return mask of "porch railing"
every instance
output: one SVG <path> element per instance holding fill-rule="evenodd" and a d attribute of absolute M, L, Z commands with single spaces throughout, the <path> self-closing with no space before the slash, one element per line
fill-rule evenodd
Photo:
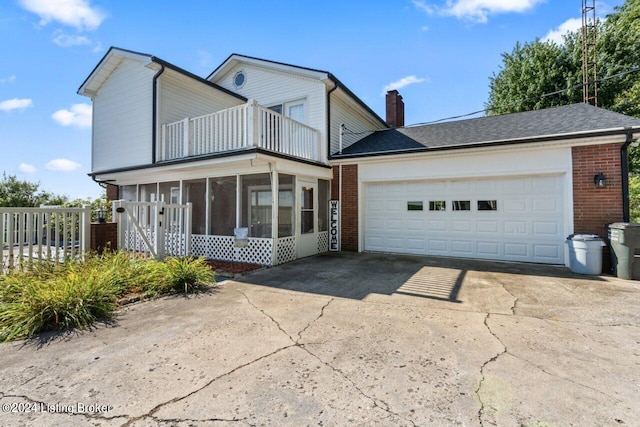
<path fill-rule="evenodd" d="M 185 119 L 162 126 L 162 135 L 159 152 L 160 161 L 164 161 L 257 147 L 271 151 L 313 161 L 326 162 L 326 154 L 320 144 L 317 130 L 261 106 L 253 99 L 246 104 L 198 117 Z"/>

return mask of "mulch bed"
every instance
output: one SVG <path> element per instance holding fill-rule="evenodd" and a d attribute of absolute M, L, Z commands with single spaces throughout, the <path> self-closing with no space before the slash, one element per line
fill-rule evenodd
<path fill-rule="evenodd" d="M 262 265 L 241 262 L 237 262 L 214 260 L 210 259 L 206 261 L 214 271 L 222 275 L 240 275 L 245 274 L 249 272 L 257 270 L 262 268 Z"/>

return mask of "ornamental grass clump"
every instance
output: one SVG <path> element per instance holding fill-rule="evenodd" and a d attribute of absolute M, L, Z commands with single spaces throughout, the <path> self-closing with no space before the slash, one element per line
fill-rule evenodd
<path fill-rule="evenodd" d="M 201 290 L 215 282 L 215 274 L 203 258 L 170 258 L 164 262 L 133 257 L 127 252 L 109 252 L 101 255 L 87 255 L 83 262 L 68 261 L 61 264 L 45 263 L 41 264 L 35 263 L 25 270 L 13 271 L 6 275 L 0 275 L 0 342 L 32 337 L 39 332 L 88 327 L 98 320 L 111 318 L 119 305 L 118 301 L 128 295 L 139 295 L 143 297 L 157 297 L 165 294 Z"/>

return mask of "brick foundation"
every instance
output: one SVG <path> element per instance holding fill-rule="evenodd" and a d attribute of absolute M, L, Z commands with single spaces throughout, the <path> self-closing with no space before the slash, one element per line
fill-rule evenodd
<path fill-rule="evenodd" d="M 586 233 L 600 235 L 608 243 L 606 226 L 611 223 L 623 221 L 622 190 L 622 172 L 620 152 L 621 144 L 607 144 L 572 148 L 573 175 L 574 227 L 574 233 Z M 611 267 L 609 247 L 605 247 L 603 251 L 603 272 L 609 272 Z M 606 178 L 606 188 L 596 188 L 594 182 L 594 176 L 602 171 Z"/>
<path fill-rule="evenodd" d="M 100 253 L 106 248 L 113 250 L 117 250 L 117 223 L 91 223 L 91 250 Z"/>

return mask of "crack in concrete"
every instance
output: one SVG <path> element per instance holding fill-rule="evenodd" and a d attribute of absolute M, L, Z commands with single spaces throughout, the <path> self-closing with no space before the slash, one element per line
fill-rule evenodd
<path fill-rule="evenodd" d="M 478 418 L 481 426 L 484 426 L 484 422 L 483 417 L 485 413 L 485 408 L 488 404 L 483 403 L 482 397 L 480 392 L 485 379 L 484 371 L 488 364 L 496 361 L 500 357 L 508 352 L 506 345 L 502 341 L 491 329 L 488 323 L 488 320 L 492 313 L 487 313 L 484 320 L 484 324 L 487 329 L 492 336 L 503 346 L 503 350 L 485 362 L 483 364 L 480 369 L 481 378 L 475 391 L 475 393 L 479 401 L 480 405 L 478 412 Z"/>
<path fill-rule="evenodd" d="M 329 368 L 338 374 L 347 381 L 364 397 L 372 402 L 374 406 L 386 412 L 391 415 L 403 420 L 409 423 L 415 427 L 417 424 L 412 420 L 404 417 L 396 412 L 392 411 L 389 406 L 385 401 L 376 398 L 367 394 L 350 378 L 340 369 L 335 367 L 327 362 L 304 346 L 300 346 L 300 348 Z"/>
<path fill-rule="evenodd" d="M 165 420 L 155 417 L 155 414 L 165 406 L 181 401 L 203 390 L 218 380 L 234 373 L 257 362 L 270 357 L 280 352 L 295 346 L 295 343 L 287 346 L 279 348 L 270 353 L 261 356 L 244 364 L 238 366 L 212 379 L 202 386 L 195 390 L 194 390 L 183 396 L 177 397 L 157 405 L 145 414 L 135 417 L 130 418 L 122 427 L 126 427 L 137 421 L 147 418 L 151 418 L 155 420 L 164 422 Z M 222 420 L 225 421 L 243 421 L 247 418 L 242 419 Z"/>
<path fill-rule="evenodd" d="M 303 329 L 298 332 L 298 340 L 294 340 L 280 325 L 273 317 L 255 305 L 251 301 L 245 293 L 238 290 L 245 298 L 249 304 L 268 318 L 275 323 L 278 328 L 291 339 L 295 343 L 291 347 L 297 347 L 304 351 L 338 374 L 347 381 L 364 397 L 372 402 L 374 406 L 381 409 L 389 414 L 405 421 L 416 427 L 416 423 L 391 410 L 388 404 L 382 400 L 368 395 L 350 378 L 341 370 L 335 367 L 308 349 L 304 344 L 299 342 L 301 338 L 302 333 L 307 330 L 310 326 L 324 316 L 325 310 L 335 298 L 333 298 L 326 303 L 321 309 L 320 314 L 306 325 Z"/>
<path fill-rule="evenodd" d="M 310 326 L 316 322 L 322 317 L 324 316 L 324 312 L 327 307 L 335 300 L 335 298 L 331 298 L 321 309 L 321 311 L 319 315 L 313 320 L 308 323 L 302 330 L 298 332 L 298 338 L 295 343 L 298 343 L 302 339 L 302 335 Z"/>

